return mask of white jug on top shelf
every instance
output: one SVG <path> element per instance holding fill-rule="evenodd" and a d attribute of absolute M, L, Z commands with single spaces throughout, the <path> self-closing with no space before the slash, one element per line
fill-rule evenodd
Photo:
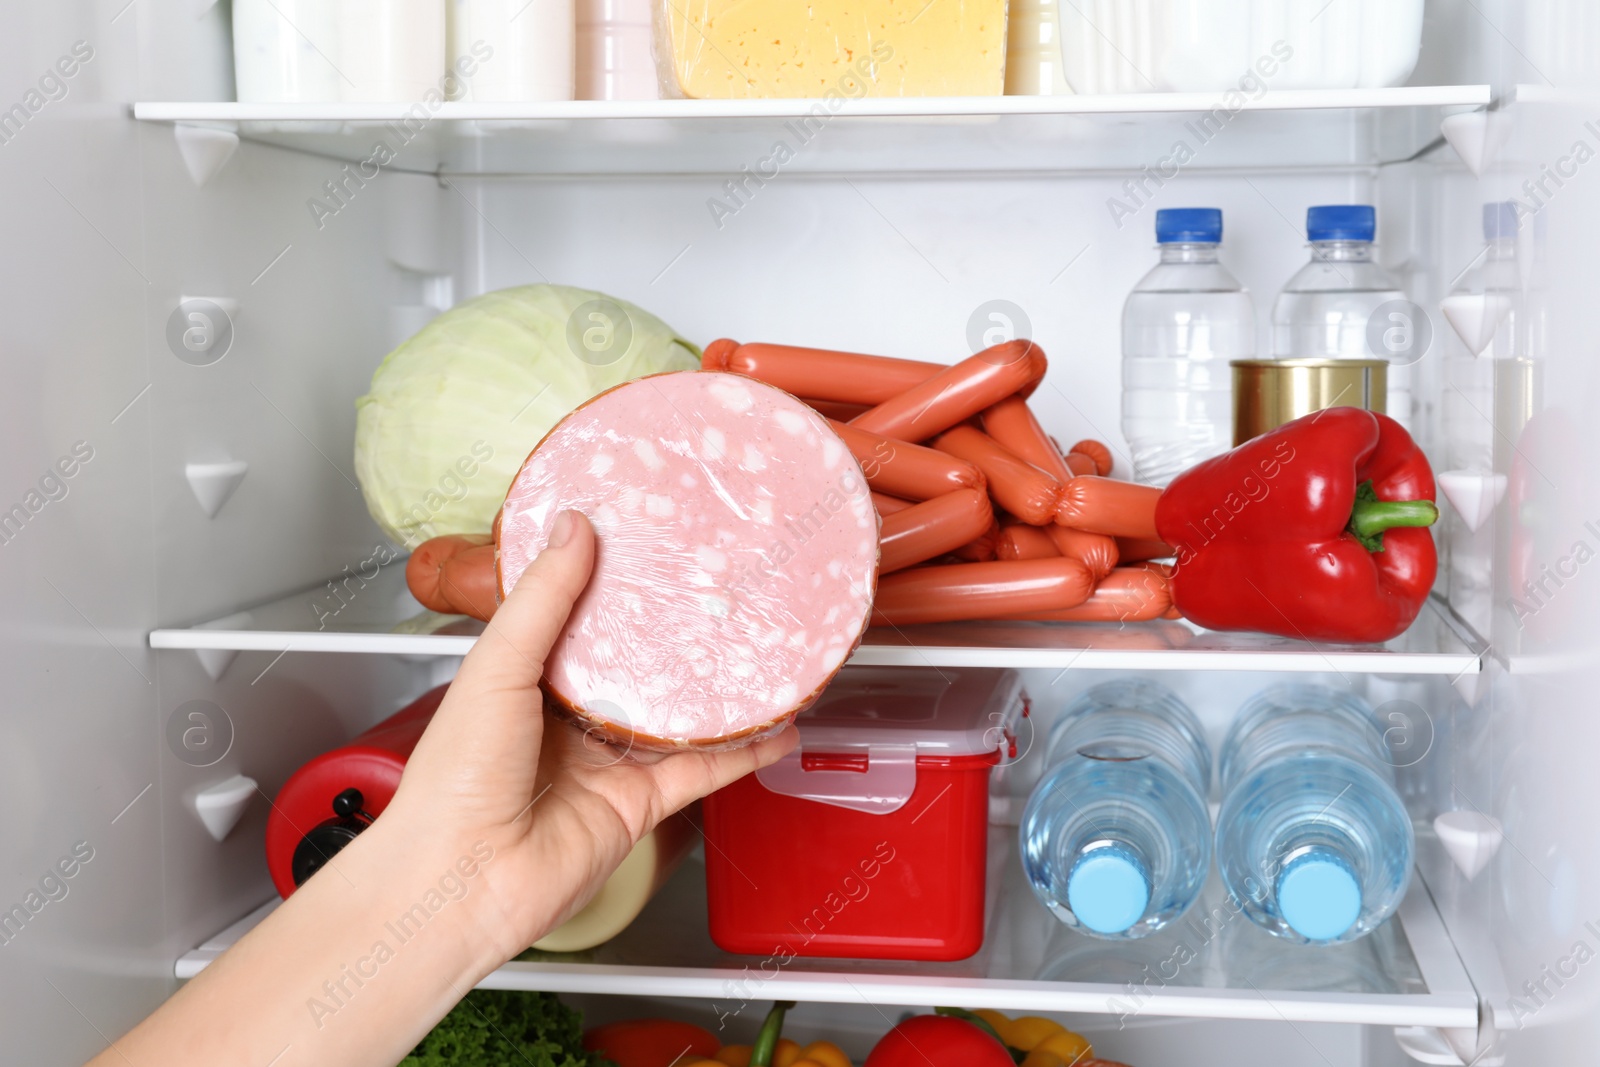
<path fill-rule="evenodd" d="M 1420 47 L 1424 0 L 1345 0 L 1331 5 L 1319 0 L 1059 0 L 1063 58 L 1068 82 L 1077 93 L 1220 92 L 1236 89 L 1247 100 L 1276 89 L 1338 89 L 1387 87 L 1403 83 L 1416 64 Z"/>

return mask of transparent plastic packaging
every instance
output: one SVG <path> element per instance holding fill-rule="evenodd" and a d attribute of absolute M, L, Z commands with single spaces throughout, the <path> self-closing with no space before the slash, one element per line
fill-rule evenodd
<path fill-rule="evenodd" d="M 1366 935 L 1390 916 L 1405 896 L 1411 874 L 1414 837 L 1409 817 L 1393 786 L 1393 767 L 1383 730 L 1371 708 L 1359 698 L 1322 685 L 1293 684 L 1271 687 L 1240 709 L 1224 745 L 1219 778 L 1225 794 L 1217 821 L 1216 850 L 1220 874 L 1231 895 L 1251 921 L 1281 938 L 1311 944 L 1345 943 Z"/>
<path fill-rule="evenodd" d="M 848 99 L 870 96 L 996 96 L 1004 92 L 1007 27 L 1007 0 L 947 0 L 922 7 L 885 0 L 819 0 L 804 4 L 781 0 L 662 0 L 656 8 L 656 50 L 662 96 L 700 98 L 815 98 L 821 100 L 815 118 L 800 120 L 796 135 L 802 143 Z"/>
<path fill-rule="evenodd" d="M 1211 827 L 1207 804 L 1211 756 L 1194 713 L 1166 688 L 1146 681 L 1116 681 L 1092 687 L 1068 707 L 1053 729 L 1047 752 L 1049 771 L 1029 796 L 1019 830 L 1023 867 L 1037 897 L 1063 922 L 1091 936 L 1114 939 L 1140 939 L 1178 919 L 1198 897 L 1209 872 Z"/>
<path fill-rule="evenodd" d="M 595 571 L 544 668 L 544 686 L 553 704 L 612 742 L 648 749 L 735 747 L 775 733 L 814 699 L 856 647 L 871 609 L 878 556 L 878 520 L 859 464 L 818 413 L 784 392 L 737 375 L 700 371 L 639 378 L 595 397 L 563 419 L 534 450 L 510 486 L 496 534 L 499 589 L 502 600 L 546 543 L 558 515 L 569 508 L 586 514 L 596 530 Z"/>
<path fill-rule="evenodd" d="M 1424 0 L 1353 0 L 1329 5 L 1313 0 L 1076 0 L 1060 5 L 1063 57 L 1068 81 L 1078 93 L 1223 92 L 1247 100 L 1272 89 L 1337 89 L 1389 87 L 1406 82 L 1420 53 Z M 1240 106 L 1225 96 L 1220 103 L 1231 111 Z"/>

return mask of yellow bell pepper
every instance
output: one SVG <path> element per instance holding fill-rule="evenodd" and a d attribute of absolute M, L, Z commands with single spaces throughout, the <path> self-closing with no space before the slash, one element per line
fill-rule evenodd
<path fill-rule="evenodd" d="M 1053 1052 L 1036 1049 L 1027 1053 L 1020 1067 L 1069 1067 L 1069 1063 Z"/>
<path fill-rule="evenodd" d="M 1054 1054 L 1069 1064 L 1077 1063 L 1093 1059 L 1094 1055 L 1091 1043 L 1081 1035 L 1069 1030 L 1052 1035 L 1036 1045 L 1034 1051 L 1041 1051 Z"/>
<path fill-rule="evenodd" d="M 727 1067 L 747 1067 L 752 1053 L 752 1046 L 746 1045 L 728 1045 L 719 1050 L 715 1055 L 714 1059 Z"/>
<path fill-rule="evenodd" d="M 793 1067 L 853 1067 L 851 1060 L 837 1045 L 826 1041 L 817 1041 L 806 1046 L 802 1053 L 802 1059 Z"/>
<path fill-rule="evenodd" d="M 1061 1024 L 1047 1018 L 1032 1016 L 1025 1016 L 1009 1021 L 1004 1029 L 997 1028 L 1008 1046 L 1026 1052 L 1032 1051 L 1048 1038 L 1067 1032 Z"/>
<path fill-rule="evenodd" d="M 787 1038 L 780 1038 L 776 1044 L 771 1062 L 772 1067 L 795 1067 L 801 1057 L 801 1046 L 796 1042 Z"/>

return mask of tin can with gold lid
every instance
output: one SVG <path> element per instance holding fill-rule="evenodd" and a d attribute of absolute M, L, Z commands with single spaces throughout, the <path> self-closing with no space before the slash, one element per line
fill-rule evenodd
<path fill-rule="evenodd" d="M 1384 414 L 1387 391 L 1387 361 L 1375 359 L 1247 359 L 1230 361 L 1233 378 L 1233 443 L 1235 447 L 1257 436 L 1310 413 L 1332 407 L 1349 406 Z"/>

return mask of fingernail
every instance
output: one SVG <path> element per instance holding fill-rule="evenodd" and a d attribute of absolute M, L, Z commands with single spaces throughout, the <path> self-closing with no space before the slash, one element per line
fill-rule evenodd
<path fill-rule="evenodd" d="M 570 539 L 575 529 L 578 517 L 576 511 L 568 510 L 560 513 L 554 524 L 546 548 L 558 549 L 565 545 Z"/>

